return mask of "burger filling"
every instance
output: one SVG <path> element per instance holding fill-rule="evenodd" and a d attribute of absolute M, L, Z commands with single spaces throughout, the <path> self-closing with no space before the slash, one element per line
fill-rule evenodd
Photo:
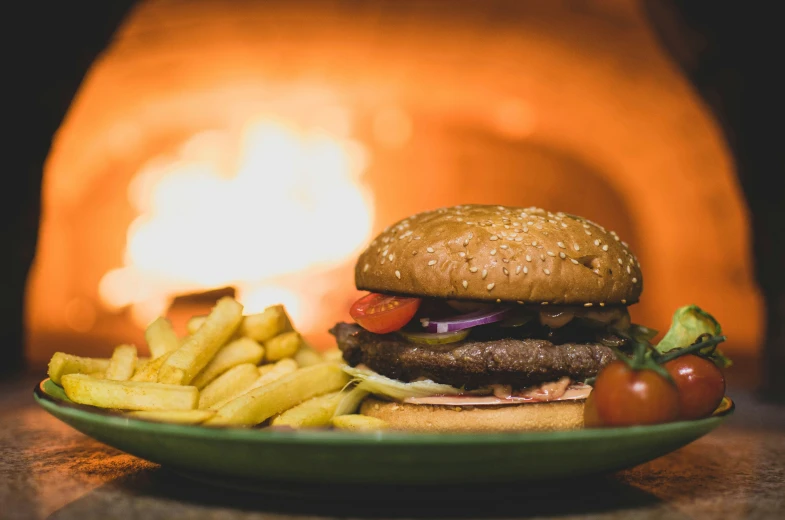
<path fill-rule="evenodd" d="M 395 303 L 398 297 L 378 295 L 375 304 L 382 308 L 351 309 L 356 323 L 339 323 L 331 330 L 348 365 L 355 368 L 354 376 L 363 381 L 375 376 L 375 393 L 412 404 L 479 405 L 517 404 L 528 402 L 585 398 L 592 388 L 585 383 L 615 358 L 613 347 L 623 349 L 630 334 L 650 335 L 653 331 L 631 324 L 626 306 L 610 306 L 596 309 L 580 306 L 551 306 L 547 309 L 522 305 L 513 306 L 431 299 L 400 298 L 401 302 Z M 385 321 L 384 314 L 391 311 L 399 315 Z M 418 391 L 406 390 L 413 385 L 419 385 Z M 413 310 L 411 300 L 419 301 Z M 397 384 L 397 392 L 388 390 Z"/>

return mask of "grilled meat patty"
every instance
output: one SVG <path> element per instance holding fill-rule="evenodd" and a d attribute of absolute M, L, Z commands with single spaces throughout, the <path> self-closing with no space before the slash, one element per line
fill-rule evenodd
<path fill-rule="evenodd" d="M 515 388 L 523 388 L 567 376 L 578 381 L 596 375 L 600 369 L 615 359 L 612 350 L 604 345 L 591 343 L 566 343 L 557 345 L 545 339 L 513 339 L 509 338 L 478 341 L 467 340 L 443 345 L 424 345 L 407 342 L 396 334 L 379 335 L 369 332 L 354 324 L 339 323 L 329 331 L 335 336 L 345 361 L 352 366 L 364 364 L 373 370 L 388 377 L 407 382 L 422 378 L 430 379 L 436 382 L 469 389 L 494 384 L 511 385 Z"/>

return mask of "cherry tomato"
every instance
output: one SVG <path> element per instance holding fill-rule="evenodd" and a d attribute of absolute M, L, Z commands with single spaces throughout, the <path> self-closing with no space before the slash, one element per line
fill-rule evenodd
<path fill-rule="evenodd" d="M 596 378 L 594 388 L 587 401 L 584 412 L 584 419 L 587 426 L 599 425 L 612 427 L 663 423 L 677 420 L 679 412 L 679 394 L 676 387 L 666 379 L 651 369 L 634 370 L 623 362 L 617 360 L 605 367 Z"/>
<path fill-rule="evenodd" d="M 421 300 L 416 298 L 392 296 L 375 293 L 370 293 L 355 302 L 351 307 L 350 312 L 351 317 L 361 326 L 367 330 L 379 334 L 383 334 L 399 330 L 411 320 L 419 308 Z"/>
<path fill-rule="evenodd" d="M 725 393 L 725 381 L 721 370 L 711 361 L 693 354 L 688 354 L 676 358 L 663 365 L 673 379 L 678 389 L 680 398 L 680 419 L 689 420 L 707 417 L 719 406 Z"/>

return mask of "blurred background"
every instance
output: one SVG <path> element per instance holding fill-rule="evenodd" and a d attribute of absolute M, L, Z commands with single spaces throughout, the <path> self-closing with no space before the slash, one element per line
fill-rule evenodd
<path fill-rule="evenodd" d="M 118 342 L 143 343 L 144 326 L 165 313 L 181 331 L 188 316 L 207 312 L 218 294 L 233 292 L 251 312 L 282 301 L 298 327 L 317 348 L 331 344 L 326 329 L 348 316 L 348 305 L 359 296 L 353 285 L 353 261 L 373 235 L 395 220 L 423 210 L 460 203 L 535 205 L 585 216 L 617 231 L 638 255 L 644 274 L 644 298 L 632 310 L 635 321 L 665 331 L 676 307 L 693 302 L 717 316 L 730 340 L 725 349 L 737 362 L 737 376 L 782 396 L 785 365 L 785 282 L 783 154 L 774 129 L 781 124 L 769 36 L 758 27 L 771 13 L 671 0 L 477 1 L 148 0 L 25 8 L 19 20 L 26 41 L 44 42 L 43 50 L 17 53 L 16 141 L 11 147 L 13 181 L 25 188 L 3 188 L 7 251 L 2 292 L 5 369 L 43 366 L 56 349 L 84 355 L 109 355 Z"/>

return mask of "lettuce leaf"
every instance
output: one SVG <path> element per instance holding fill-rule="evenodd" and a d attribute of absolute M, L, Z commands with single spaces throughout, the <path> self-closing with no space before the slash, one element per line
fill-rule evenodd
<path fill-rule="evenodd" d="M 355 389 L 367 391 L 374 394 L 387 396 L 397 400 L 403 400 L 410 397 L 424 397 L 436 395 L 454 395 L 474 393 L 488 393 L 487 390 L 469 392 L 449 385 L 436 383 L 430 380 L 418 381 L 407 383 L 392 379 L 365 368 L 344 366 L 343 370 L 359 382 Z"/>
<path fill-rule="evenodd" d="M 721 335 L 722 331 L 719 323 L 712 315 L 695 305 L 688 305 L 677 309 L 673 316 L 671 327 L 663 338 L 656 346 L 657 351 L 664 353 L 677 348 L 683 348 L 691 345 L 696 342 L 701 335 L 706 334 L 713 336 Z M 719 366 L 724 368 L 731 365 L 731 361 L 720 352 L 712 347 L 707 347 L 705 352 Z"/>

